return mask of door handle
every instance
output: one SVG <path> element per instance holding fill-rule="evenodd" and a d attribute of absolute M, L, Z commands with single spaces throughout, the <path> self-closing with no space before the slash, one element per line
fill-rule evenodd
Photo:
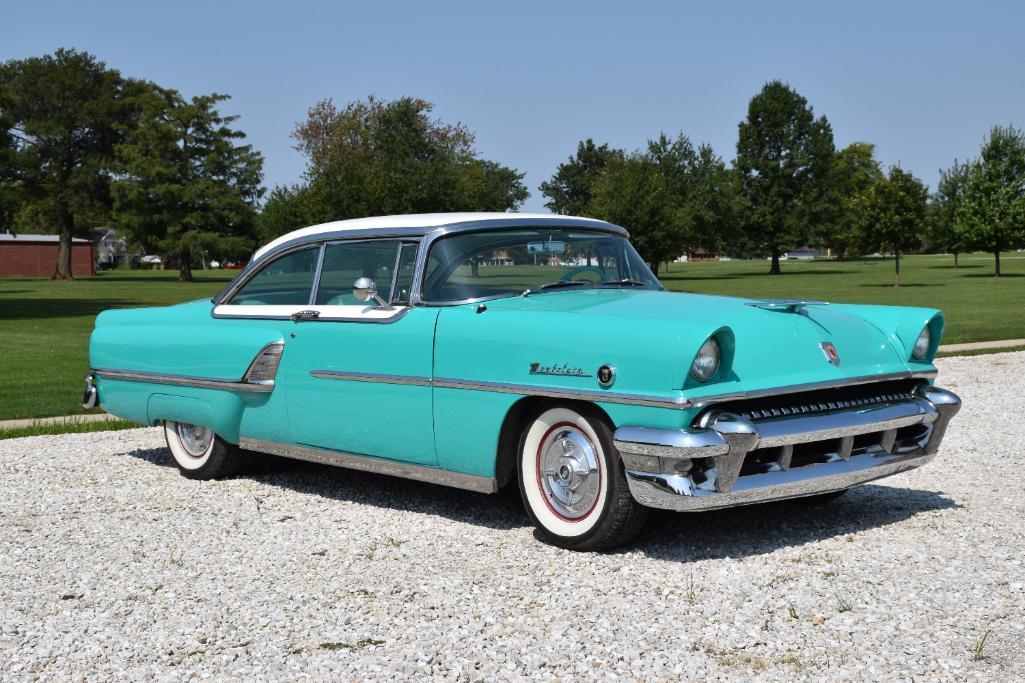
<path fill-rule="evenodd" d="M 320 312 L 316 310 L 304 310 L 295 312 L 290 315 L 291 320 L 296 322 L 316 320 L 320 317 Z"/>

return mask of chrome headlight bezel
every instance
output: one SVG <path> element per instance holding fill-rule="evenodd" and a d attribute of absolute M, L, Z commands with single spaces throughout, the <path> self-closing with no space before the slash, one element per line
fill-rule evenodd
<path fill-rule="evenodd" d="M 698 382 L 707 382 L 715 376 L 719 369 L 722 354 L 720 345 L 714 336 L 710 336 L 701 346 L 692 361 L 689 372 L 690 376 Z"/>
<path fill-rule="evenodd" d="M 920 361 L 924 360 L 928 357 L 932 344 L 932 338 L 930 326 L 926 325 L 920 333 L 912 349 L 912 360 L 916 360 Z"/>

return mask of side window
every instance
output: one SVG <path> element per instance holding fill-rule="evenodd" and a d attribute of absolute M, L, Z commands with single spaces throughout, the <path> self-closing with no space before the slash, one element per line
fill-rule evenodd
<path fill-rule="evenodd" d="M 386 298 L 391 290 L 399 244 L 397 240 L 330 244 L 326 246 L 320 280 L 315 303 L 319 305 L 363 305 L 352 293 L 353 285 L 358 278 L 367 277 L 373 279 L 381 296 Z"/>
<path fill-rule="evenodd" d="M 392 302 L 399 304 L 408 304 L 412 285 L 412 281 L 418 247 L 418 243 L 403 243 L 400 248 L 399 264 L 395 282 L 395 288 L 392 297 Z"/>
<path fill-rule="evenodd" d="M 312 247 L 287 254 L 267 264 L 237 292 L 229 303 L 233 305 L 299 305 L 308 303 L 312 290 L 320 250 L 319 247 Z"/>

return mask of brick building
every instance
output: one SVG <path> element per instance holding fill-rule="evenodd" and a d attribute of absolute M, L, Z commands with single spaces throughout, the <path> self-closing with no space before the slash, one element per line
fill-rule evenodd
<path fill-rule="evenodd" d="M 59 237 L 55 235 L 0 234 L 0 278 L 9 277 L 49 277 L 55 272 L 59 247 Z M 72 242 L 72 254 L 71 265 L 72 275 L 76 277 L 95 275 L 94 264 L 93 242 L 75 237 Z"/>

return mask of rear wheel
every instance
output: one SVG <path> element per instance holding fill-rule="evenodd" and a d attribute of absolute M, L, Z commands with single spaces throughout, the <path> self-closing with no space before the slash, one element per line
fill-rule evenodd
<path fill-rule="evenodd" d="M 181 474 L 189 479 L 206 480 L 223 478 L 236 474 L 241 468 L 241 458 L 238 447 L 223 440 L 209 427 L 180 422 L 166 421 L 164 425 L 165 439 L 169 449 Z"/>
<path fill-rule="evenodd" d="M 521 496 L 529 515 L 544 540 L 567 549 L 591 551 L 609 549 L 627 541 L 638 533 L 644 521 L 646 510 L 631 497 L 619 456 L 612 443 L 611 429 L 597 411 L 577 407 L 548 406 L 528 420 L 520 439 L 519 456 L 519 479 Z"/>

